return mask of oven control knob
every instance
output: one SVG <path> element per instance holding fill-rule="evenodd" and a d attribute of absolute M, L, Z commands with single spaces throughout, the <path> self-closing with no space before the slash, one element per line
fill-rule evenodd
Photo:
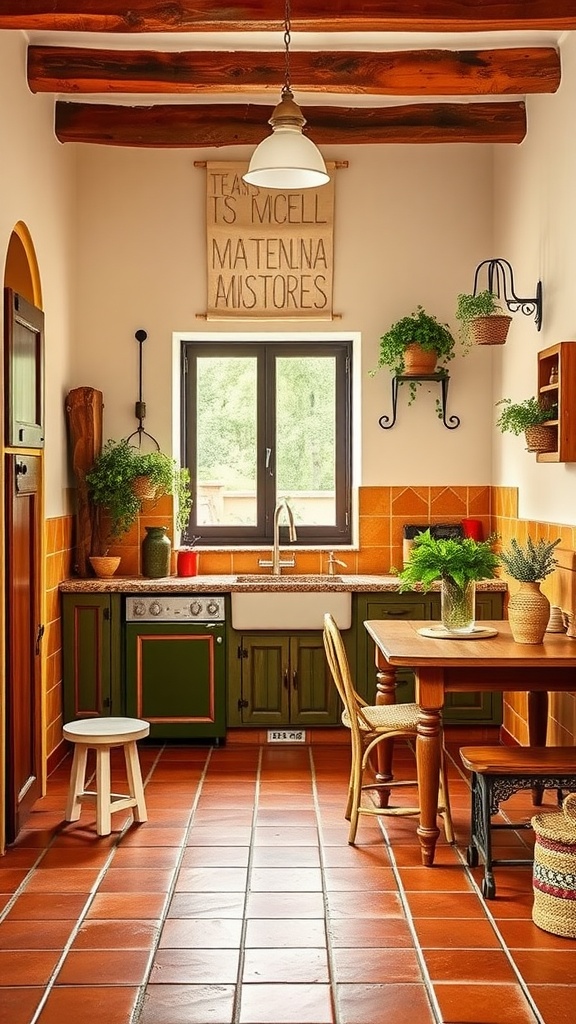
<path fill-rule="evenodd" d="M 202 607 L 201 602 L 195 601 L 190 604 L 190 611 L 193 616 L 197 616 L 202 612 Z"/>
<path fill-rule="evenodd" d="M 154 616 L 160 616 L 162 609 L 161 605 L 157 600 L 151 603 L 149 608 L 150 614 Z"/>
<path fill-rule="evenodd" d="M 144 601 L 136 601 L 133 606 L 133 614 L 136 616 L 142 616 L 145 614 L 146 608 Z"/>
<path fill-rule="evenodd" d="M 214 601 L 210 601 L 207 606 L 207 613 L 211 615 L 216 615 L 219 611 L 219 604 Z"/>

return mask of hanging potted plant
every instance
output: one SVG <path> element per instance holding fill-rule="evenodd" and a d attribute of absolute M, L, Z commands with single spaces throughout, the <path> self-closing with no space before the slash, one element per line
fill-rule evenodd
<path fill-rule="evenodd" d="M 513 537 L 508 548 L 500 553 L 500 560 L 507 574 L 520 583 L 520 589 L 510 597 L 508 607 L 508 617 L 513 638 L 517 643 L 528 644 L 537 644 L 542 643 L 550 615 L 550 604 L 548 598 L 541 592 L 540 584 L 554 569 L 557 564 L 554 554 L 554 549 L 560 542 L 560 538 L 549 543 L 542 538 L 535 544 L 530 537 L 523 546 Z"/>
<path fill-rule="evenodd" d="M 417 583 L 427 592 L 435 581 L 441 581 L 442 624 L 449 632 L 468 633 L 473 631 L 475 624 L 475 583 L 479 580 L 493 578 L 499 563 L 497 555 L 493 552 L 490 541 L 477 541 L 471 538 L 433 538 L 429 529 L 416 536 L 407 563 L 399 574 L 400 592 L 410 589 Z"/>
<path fill-rule="evenodd" d="M 160 450 L 144 453 L 137 449 L 134 449 L 132 468 L 133 474 L 131 485 L 132 489 L 140 501 L 154 499 L 163 495 L 172 494 L 175 489 L 174 475 L 176 470 L 175 461 Z"/>
<path fill-rule="evenodd" d="M 552 452 L 557 449 L 558 435 L 557 425 L 550 422 L 557 418 L 558 413 L 556 404 L 549 405 L 535 397 L 531 397 L 518 403 L 512 403 L 512 399 L 501 399 L 495 406 L 504 406 L 496 423 L 502 432 L 509 431 L 516 435 L 525 434 L 527 451 L 532 452 Z"/>
<path fill-rule="evenodd" d="M 381 368 L 386 367 L 396 376 L 409 376 L 414 378 L 431 375 L 436 372 L 445 373 L 447 364 L 455 355 L 455 340 L 447 324 L 441 324 L 436 317 L 425 312 L 424 308 L 419 305 L 412 314 L 395 322 L 380 339 L 379 359 L 377 368 L 369 372 L 373 375 Z M 410 402 L 414 400 L 418 381 L 414 380 L 410 385 Z"/>
<path fill-rule="evenodd" d="M 456 319 L 460 321 L 460 339 L 466 347 L 472 344 L 485 345 L 500 345 L 506 342 L 512 317 L 504 313 L 494 294 L 488 290 L 484 290 L 476 295 L 464 293 L 459 294 L 457 300 Z"/>

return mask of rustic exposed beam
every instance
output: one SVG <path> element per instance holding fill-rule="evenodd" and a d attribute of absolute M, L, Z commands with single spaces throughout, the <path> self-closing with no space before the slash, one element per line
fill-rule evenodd
<path fill-rule="evenodd" d="M 59 141 L 156 148 L 196 148 L 247 145 L 255 145 L 265 137 L 270 108 L 259 105 L 184 105 L 131 106 L 57 101 L 55 131 Z M 306 107 L 305 113 L 311 127 L 310 136 L 317 144 L 332 145 L 399 143 L 520 143 L 526 134 L 525 104 L 514 102 L 462 104 L 436 103 L 365 109 L 361 108 Z"/>
<path fill-rule="evenodd" d="M 505 95 L 555 92 L 560 83 L 560 58 L 556 49 L 543 47 L 460 51 L 434 50 L 387 52 L 292 52 L 291 57 L 291 77 L 299 91 L 402 96 L 447 95 Z M 284 76 L 285 58 L 283 53 L 255 52 L 164 52 L 31 46 L 28 51 L 28 83 L 32 92 L 109 93 L 151 93 L 168 94 L 241 92 L 253 93 L 269 90 L 279 91 Z"/>
<path fill-rule="evenodd" d="M 122 0 L 2 0 L 0 28 L 51 31 L 140 33 L 145 32 L 279 31 L 284 20 L 277 0 L 239 0 L 220 3 L 213 0 L 132 0 L 128 3 Z M 330 5 L 324 0 L 301 0 L 291 15 L 292 28 L 297 31 L 333 32 L 338 31 L 440 31 L 559 30 L 576 28 L 576 6 L 573 0 L 414 0 L 409 4 L 401 0 L 335 0 Z"/>

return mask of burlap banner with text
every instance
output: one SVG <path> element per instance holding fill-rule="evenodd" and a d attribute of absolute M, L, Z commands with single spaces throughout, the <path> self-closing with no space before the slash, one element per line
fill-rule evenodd
<path fill-rule="evenodd" d="M 331 181 L 320 188 L 288 192 L 257 188 L 243 182 L 242 175 L 248 166 L 245 162 L 208 162 L 206 166 L 207 182 L 207 319 L 258 319 L 263 320 L 332 319 L 334 180 L 334 166 L 328 165 Z"/>

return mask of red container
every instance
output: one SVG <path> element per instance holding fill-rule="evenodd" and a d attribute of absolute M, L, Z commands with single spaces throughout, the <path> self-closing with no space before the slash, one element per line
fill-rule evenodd
<path fill-rule="evenodd" d="M 182 577 L 189 577 L 198 575 L 198 551 L 194 549 L 180 549 L 177 553 L 177 576 Z"/>
<path fill-rule="evenodd" d="M 464 536 L 479 541 L 483 541 L 483 529 L 482 522 L 477 519 L 466 518 L 462 520 L 462 525 Z"/>

